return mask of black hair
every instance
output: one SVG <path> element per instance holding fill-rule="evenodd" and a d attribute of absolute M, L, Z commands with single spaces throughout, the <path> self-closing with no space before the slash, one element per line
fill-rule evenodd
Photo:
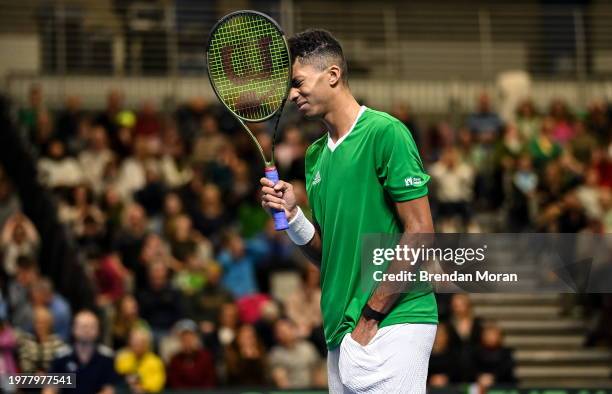
<path fill-rule="evenodd" d="M 344 56 L 342 48 L 338 40 L 328 31 L 320 29 L 311 29 L 296 34 L 288 40 L 291 54 L 292 62 L 299 60 L 304 63 L 312 65 L 322 70 L 333 64 L 337 65 L 341 70 L 341 79 L 345 84 L 348 80 L 348 69 L 346 60 Z"/>

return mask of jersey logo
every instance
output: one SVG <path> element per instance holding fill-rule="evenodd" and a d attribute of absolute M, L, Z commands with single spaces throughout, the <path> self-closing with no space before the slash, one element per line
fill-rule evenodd
<path fill-rule="evenodd" d="M 405 179 L 405 184 L 407 187 L 412 186 L 420 186 L 422 182 L 422 179 L 418 177 L 408 177 L 406 178 Z"/>
<path fill-rule="evenodd" d="M 320 173 L 318 170 L 312 182 L 312 186 L 314 186 L 320 183 L 321 182 L 321 178 Z"/>

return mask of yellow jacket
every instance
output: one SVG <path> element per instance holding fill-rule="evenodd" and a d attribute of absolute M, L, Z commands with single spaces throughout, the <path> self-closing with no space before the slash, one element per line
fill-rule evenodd
<path fill-rule="evenodd" d="M 154 393 L 162 390 L 166 380 L 164 364 L 158 356 L 151 352 L 146 353 L 139 360 L 131 350 L 125 349 L 119 352 L 115 360 L 115 368 L 118 373 L 122 375 L 137 375 L 139 379 L 141 386 L 145 392 Z"/>

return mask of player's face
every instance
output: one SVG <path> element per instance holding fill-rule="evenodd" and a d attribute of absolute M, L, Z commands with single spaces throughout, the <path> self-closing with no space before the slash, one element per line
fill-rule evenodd
<path fill-rule="evenodd" d="M 296 104 L 300 113 L 309 118 L 322 117 L 325 113 L 325 105 L 331 89 L 329 85 L 329 75 L 326 69 L 322 71 L 311 65 L 302 63 L 297 59 L 293 65 L 292 86 L 289 93 L 289 99 Z"/>

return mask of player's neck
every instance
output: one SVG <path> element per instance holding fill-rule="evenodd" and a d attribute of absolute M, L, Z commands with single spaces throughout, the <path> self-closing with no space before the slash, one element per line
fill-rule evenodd
<path fill-rule="evenodd" d="M 334 101 L 331 108 L 324 117 L 323 121 L 330 135 L 331 139 L 334 143 L 337 141 L 349 132 L 351 127 L 355 122 L 360 110 L 360 106 L 353 96 L 347 91 Z"/>

